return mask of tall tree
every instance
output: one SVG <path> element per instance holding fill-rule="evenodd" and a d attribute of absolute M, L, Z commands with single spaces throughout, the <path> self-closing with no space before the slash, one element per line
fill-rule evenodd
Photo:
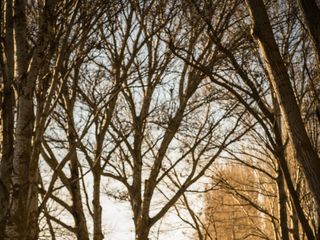
<path fill-rule="evenodd" d="M 280 105 L 280 108 L 285 120 L 287 130 L 293 145 L 296 157 L 303 169 L 310 188 L 314 194 L 318 207 L 318 211 L 319 213 L 320 199 L 320 178 L 318 173 L 320 172 L 320 160 L 310 141 L 305 129 L 290 81 L 288 73 L 278 48 L 272 29 L 265 6 L 262 0 L 247 0 L 246 2 L 250 11 L 252 22 L 252 32 L 259 45 L 270 79 Z"/>
<path fill-rule="evenodd" d="M 315 47 L 316 53 L 317 62 L 320 70 L 320 3 L 315 0 L 297 0 L 302 12 L 305 19 L 306 25 L 309 31 L 312 40 Z"/>
<path fill-rule="evenodd" d="M 36 82 L 38 67 L 41 61 L 41 55 L 48 43 L 48 38 L 43 16 L 41 18 L 42 24 L 41 28 L 42 32 L 38 39 L 39 43 L 33 54 L 32 61 L 29 60 L 27 30 L 27 1 L 21 1 L 14 1 L 14 27 L 15 71 L 14 76 L 17 81 L 17 85 L 16 89 L 17 95 L 17 118 L 15 136 L 15 146 L 13 160 L 13 171 L 12 182 L 13 186 L 12 201 L 12 205 L 10 210 L 10 214 L 7 226 L 7 234 L 10 239 L 32 239 L 37 238 L 37 181 L 37 165 L 31 162 L 33 130 L 34 124 L 34 107 L 33 96 Z"/>
<path fill-rule="evenodd" d="M 38 235 L 38 190 L 39 176 L 38 169 L 39 157 L 43 135 L 47 126 L 49 114 L 54 108 L 64 88 L 65 82 L 71 68 L 68 64 L 73 52 L 84 46 L 93 28 L 102 15 L 108 3 L 102 2 L 96 5 L 90 5 L 81 1 L 59 1 L 51 0 L 35 2 L 17 0 L 17 1 L 6 1 L 7 25 L 5 47 L 6 58 L 1 58 L 10 62 L 10 52 L 14 53 L 14 84 L 16 96 L 16 106 L 17 111 L 16 120 L 9 123 L 15 126 L 15 130 L 10 137 L 16 141 L 10 147 L 14 146 L 11 182 L 12 184 L 9 189 L 12 189 L 10 209 L 6 225 L 6 234 L 9 239 L 19 238 L 24 239 L 36 239 Z M 10 161 L 9 157 L 1 160 L 1 169 L 5 169 Z M 10 45 L 10 31 L 13 32 L 13 45 Z M 7 171 L 3 176 L 10 179 L 10 172 Z M 7 111 L 4 120 L 11 116 Z M 6 138 L 3 144 L 7 142 L 10 138 Z M 5 102 L 11 99 L 6 97 Z M 13 17 L 10 21 L 10 13 Z M 12 63 L 6 66 L 11 67 Z"/>
<path fill-rule="evenodd" d="M 13 134 L 14 128 L 14 94 L 13 90 L 14 70 L 14 59 L 13 36 L 13 1 L 1 1 L 1 4 L 1 33 L 0 52 L 1 90 L 0 104 L 1 118 L 0 128 L 1 130 L 1 143 L 0 149 L 1 153 L 0 172 L 0 207 L 2 210 L 0 214 L 0 238 L 4 240 L 6 222 L 8 215 L 10 196 L 11 181 L 10 178 L 12 171 L 13 148 L 14 144 Z"/>
<path fill-rule="evenodd" d="M 314 46 L 317 61 L 318 69 L 316 77 L 316 79 L 320 79 L 320 3 L 315 0 L 299 0 L 297 1 L 304 16 L 305 21 Z M 318 89 L 314 89 L 316 95 L 317 107 L 317 114 L 318 120 L 320 123 L 320 96 L 319 91 Z"/>

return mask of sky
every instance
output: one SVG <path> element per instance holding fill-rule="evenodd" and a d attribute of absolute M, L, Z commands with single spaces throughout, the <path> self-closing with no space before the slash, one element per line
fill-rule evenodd
<path fill-rule="evenodd" d="M 116 240 L 134 240 L 134 227 L 132 219 L 132 215 L 131 210 L 128 203 L 120 203 L 110 199 L 106 196 L 103 196 L 101 200 L 102 204 L 103 212 L 103 219 L 104 227 L 111 230 L 106 234 L 105 239 Z M 175 213 L 171 211 L 172 213 L 167 214 L 164 219 L 161 223 L 161 230 L 164 230 L 160 233 L 159 238 L 155 237 L 150 237 L 150 240 L 183 240 L 192 239 L 192 232 L 186 224 L 182 224 L 181 220 L 175 217 Z M 197 204 L 199 206 L 194 206 L 195 208 L 202 206 L 202 203 L 198 201 Z M 154 229 L 158 230 L 158 224 Z"/>

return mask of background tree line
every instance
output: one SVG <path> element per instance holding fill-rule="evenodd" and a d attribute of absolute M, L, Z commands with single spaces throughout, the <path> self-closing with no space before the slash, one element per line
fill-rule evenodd
<path fill-rule="evenodd" d="M 180 219 L 182 224 L 190 229 L 189 239 L 319 239 L 320 185 L 319 132 L 320 124 L 320 4 L 315 0 L 279 1 L 242 0 L 186 0 L 137 1 L 133 0 L 98 1 L 66 0 L 6 0 L 1 2 L 0 33 L 1 129 L 0 196 L 0 239 L 107 239 L 107 228 L 103 222 L 104 210 L 101 205 L 106 196 L 130 204 L 136 240 L 158 239 L 164 216 L 172 214 Z"/>

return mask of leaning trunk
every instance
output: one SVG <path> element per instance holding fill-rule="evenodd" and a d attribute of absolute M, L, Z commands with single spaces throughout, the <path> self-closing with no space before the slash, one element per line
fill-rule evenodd
<path fill-rule="evenodd" d="M 294 149 L 295 157 L 302 167 L 304 171 L 308 184 L 314 196 L 319 212 L 320 200 L 320 160 L 310 141 L 305 129 L 290 81 L 290 79 L 276 43 L 265 7 L 262 0 L 246 0 L 252 20 L 253 26 L 253 34 L 259 45 L 270 79 L 273 88 L 276 94 L 277 99 L 280 104 L 281 113 L 283 114 L 287 130 Z"/>
<path fill-rule="evenodd" d="M 274 124 L 274 128 L 275 140 L 277 145 L 276 149 L 276 157 L 281 170 L 282 177 L 284 178 L 294 209 L 294 211 L 296 214 L 306 235 L 308 240 L 315 240 L 314 235 L 311 227 L 302 208 L 298 194 L 294 186 L 289 168 L 290 159 L 292 159 L 292 145 L 290 140 L 285 146 L 282 142 L 285 142 L 287 138 L 287 133 L 283 119 L 281 116 L 279 105 L 277 99 L 273 98 L 274 111 L 276 118 L 276 124 Z"/>
<path fill-rule="evenodd" d="M 300 7 L 304 16 L 305 22 L 310 34 L 312 40 L 315 47 L 318 64 L 318 65 L 320 69 L 320 6 L 316 4 L 316 0 L 298 0 Z"/>
<path fill-rule="evenodd" d="M 310 226 L 300 203 L 299 197 L 294 187 L 290 174 L 285 157 L 284 156 L 281 152 L 278 156 L 279 163 L 281 164 L 282 171 L 284 175 L 289 193 L 293 204 L 294 209 L 298 217 L 302 227 L 306 235 L 308 240 L 313 240 L 315 239 L 311 226 Z"/>
<path fill-rule="evenodd" d="M 320 2 L 317 6 L 316 0 L 298 0 L 300 7 L 304 16 L 305 21 L 315 49 L 317 61 L 318 69 L 318 73 L 317 78 L 320 79 Z M 320 123 L 320 98 L 319 94 L 315 88 L 314 90 L 316 95 L 317 101 L 317 116 Z"/>

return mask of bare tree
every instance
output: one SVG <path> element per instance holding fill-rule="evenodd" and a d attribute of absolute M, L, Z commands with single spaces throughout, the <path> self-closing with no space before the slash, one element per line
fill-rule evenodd
<path fill-rule="evenodd" d="M 315 47 L 318 65 L 320 65 L 320 13 L 320 8 L 319 4 L 320 3 L 315 0 L 308 1 L 304 0 L 300 0 L 296 1 L 298 2 L 305 19 L 306 25 L 309 31 L 310 35 Z"/>
<path fill-rule="evenodd" d="M 242 118 L 243 112 L 233 116 L 232 111 L 238 105 L 235 103 L 227 107 L 221 117 L 211 117 L 211 101 L 209 95 L 207 102 L 201 97 L 201 92 L 205 92 L 206 81 L 203 76 L 198 70 L 190 68 L 178 59 L 174 58 L 167 42 L 162 40 L 167 38 L 167 33 L 162 30 L 152 18 L 154 13 L 158 11 L 165 15 L 168 11 L 169 17 L 180 13 L 175 13 L 176 9 L 174 3 L 169 2 L 168 6 L 155 4 L 139 4 L 131 3 L 125 11 L 127 32 L 135 31 L 130 41 L 123 49 L 124 57 L 119 64 L 123 65 L 121 71 L 125 71 L 127 66 L 130 74 L 125 76 L 119 99 L 109 133 L 113 142 L 120 143 L 107 165 L 103 175 L 121 182 L 125 188 L 114 197 L 128 199 L 131 205 L 135 227 L 136 240 L 148 239 L 151 229 L 167 212 L 177 201 L 188 188 L 200 178 L 225 148 L 240 138 L 245 130 L 235 130 Z M 196 47 L 197 31 L 191 31 L 184 34 L 182 24 L 177 18 L 164 23 L 171 37 L 181 41 L 187 48 L 192 49 Z M 200 46 L 199 61 L 205 61 L 211 41 L 203 40 L 205 45 Z M 218 130 L 228 118 L 232 127 L 224 129 L 227 133 L 222 136 L 218 134 Z M 182 172 L 177 181 L 170 175 L 176 171 Z M 194 117 L 202 111 L 207 113 L 202 118 Z M 120 33 L 121 39 L 126 39 L 126 32 Z M 163 192 L 166 196 L 161 202 L 159 197 Z M 167 181 L 171 182 L 172 189 L 164 190 L 171 185 Z"/>
<path fill-rule="evenodd" d="M 265 7 L 262 1 L 249 1 L 247 3 L 250 10 L 253 26 L 253 35 L 257 40 L 267 68 L 268 73 L 283 115 L 285 119 L 287 129 L 294 148 L 297 160 L 299 161 L 305 172 L 307 180 L 316 200 L 318 207 L 320 203 L 320 184 L 318 174 L 320 171 L 320 163 L 319 158 L 310 141 L 303 124 L 298 106 L 291 86 L 289 77 L 281 56 L 273 34 Z"/>
<path fill-rule="evenodd" d="M 175 50 L 176 53 L 190 65 L 197 68 L 205 73 L 210 78 L 213 83 L 224 88 L 242 104 L 257 121 L 261 128 L 265 133 L 267 137 L 266 145 L 278 160 L 285 177 L 288 186 L 290 190 L 290 194 L 294 200 L 295 207 L 304 228 L 310 239 L 313 239 L 313 233 L 305 217 L 294 189 L 288 166 L 288 160 L 284 155 L 283 151 L 286 146 L 286 139 L 282 136 L 281 131 L 282 127 L 277 118 L 276 104 L 269 101 L 273 93 L 269 91 L 269 87 L 266 83 L 266 78 L 263 77 L 266 71 L 262 65 L 260 71 L 258 66 L 262 63 L 259 58 L 255 53 L 254 46 L 248 37 L 247 24 L 238 19 L 246 19 L 246 15 L 242 5 L 235 1 L 229 9 L 232 13 L 228 16 L 239 16 L 235 19 L 231 18 L 223 25 L 227 28 L 227 32 L 226 36 L 220 35 L 219 28 L 220 21 L 215 22 L 216 18 L 212 18 L 214 11 L 219 11 L 216 5 L 207 6 L 191 1 L 191 5 L 195 10 L 195 17 L 199 16 L 198 19 L 204 21 L 208 28 L 208 35 L 214 43 L 216 48 L 211 51 L 220 51 L 226 58 L 230 62 L 222 63 L 227 65 L 226 69 L 232 68 L 237 75 L 233 75 L 229 70 L 226 77 L 226 71 L 219 70 L 222 68 L 214 69 L 209 65 L 199 64 L 195 59 L 189 60 Z M 289 33 L 285 39 L 291 39 L 290 35 L 295 31 L 290 30 L 292 20 L 288 19 L 285 23 Z M 291 72 L 296 73 L 296 65 L 292 65 Z M 253 68 L 247 63 L 256 62 Z M 187 54 L 191 55 L 193 54 L 185 49 L 183 51 Z M 287 56 L 292 58 L 293 54 L 289 52 Z M 283 46 L 288 46 L 285 41 Z M 247 49 L 253 47 L 252 51 Z M 292 39 L 288 43 L 292 44 Z M 228 24 L 231 24 L 228 30 Z M 207 34 L 204 30 L 203 34 Z"/>
<path fill-rule="evenodd" d="M 92 26 L 101 15 L 98 11 L 91 9 L 85 4 L 75 1 L 62 2 L 50 1 L 40 2 L 14 1 L 7 1 L 1 6 L 5 6 L 6 20 L 5 42 L 5 47 L 2 56 L 2 69 L 6 74 L 5 85 L 6 96 L 2 102 L 8 104 L 1 113 L 5 114 L 3 120 L 6 126 L 3 143 L 6 148 L 1 163 L 5 188 L 3 192 L 7 194 L 6 199 L 10 196 L 10 212 L 7 218 L 7 222 L 0 227 L 6 226 L 6 238 L 36 239 L 38 234 L 38 162 L 42 138 L 49 114 L 56 103 L 57 96 L 61 94 L 58 89 L 63 85 L 64 77 L 69 70 L 64 69 L 74 47 L 80 47 L 73 38 L 77 35 L 72 35 L 76 24 L 81 28 L 81 39 L 85 39 L 90 32 Z M 13 77 L 16 96 L 16 105 L 17 113 L 15 122 L 12 114 L 13 105 L 10 93 L 13 82 Z M 11 142 L 10 148 L 14 147 L 13 158 L 9 155 L 8 141 Z M 11 164 L 13 169 L 11 179 L 12 186 L 7 185 L 11 174 Z M 107 4 L 96 5 L 101 12 Z M 10 60 L 14 50 L 14 59 Z M 15 70 L 11 78 L 11 69 Z M 9 201 L 4 199 L 4 204 Z M 14 137 L 15 143 L 11 143 Z M 12 194 L 8 194 L 12 188 Z M 7 214 L 5 209 L 4 214 Z"/>
<path fill-rule="evenodd" d="M 0 206 L 2 210 L 0 214 L 0 238 L 4 238 L 7 216 L 9 208 L 10 193 L 10 178 L 12 169 L 13 147 L 14 111 L 14 107 L 13 76 L 14 72 L 13 45 L 13 22 L 12 1 L 1 2 L 1 44 L 0 49 L 1 54 L 0 58 L 1 80 L 1 120 L 1 146 L 0 148 L 1 152 L 0 175 Z"/>
<path fill-rule="evenodd" d="M 61 238 L 63 233 L 68 238 L 101 240 L 107 235 L 103 220 L 102 198 L 106 195 L 131 204 L 136 239 L 145 240 L 151 236 L 169 211 L 174 210 L 181 220 L 197 231 L 199 239 L 214 238 L 224 229 L 216 222 L 228 218 L 230 234 L 243 237 L 254 237 L 282 239 L 301 238 L 315 239 L 318 235 L 316 228 L 320 197 L 319 182 L 319 122 L 315 113 L 319 102 L 318 66 L 314 57 L 314 48 L 318 54 L 318 4 L 315 0 L 281 1 L 276 4 L 250 0 L 203 1 L 139 1 L 125 0 L 109 1 L 47 0 L 43 1 L 7 0 L 1 2 L 0 34 L 0 78 L 1 82 L 0 103 L 1 118 L 0 207 L 0 239 L 16 239 Z M 210 227 L 192 208 L 188 193 L 210 170 L 220 188 L 218 194 L 225 204 L 219 211 L 217 201 L 213 211 L 207 213 L 207 219 L 212 219 L 215 233 L 209 234 Z M 252 173 L 251 181 L 245 181 L 240 173 L 244 168 Z M 306 20 L 301 22 L 297 13 L 298 3 Z M 224 170 L 211 167 L 222 162 L 227 166 Z M 310 39 L 305 32 L 303 23 L 308 27 Z M 250 34 L 250 16 L 254 39 Z M 238 229 L 242 225 L 249 235 Z M 315 197 L 308 193 L 310 187 Z"/>

